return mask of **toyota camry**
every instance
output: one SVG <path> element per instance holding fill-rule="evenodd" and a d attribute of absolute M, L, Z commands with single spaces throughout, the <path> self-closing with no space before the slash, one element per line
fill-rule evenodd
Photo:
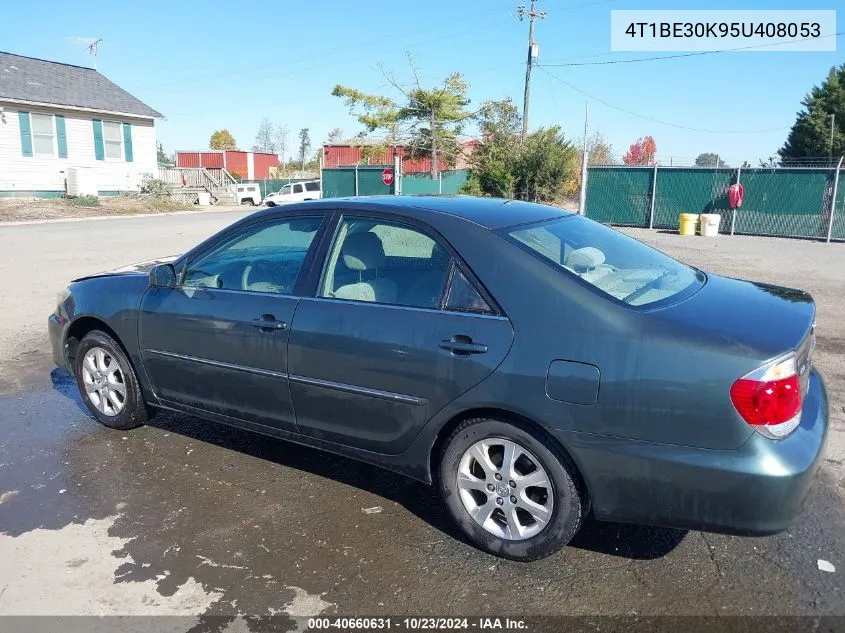
<path fill-rule="evenodd" d="M 74 280 L 62 295 L 48 325 L 56 364 L 70 370 L 92 415 L 107 427 L 127 429 L 144 424 L 160 409 L 176 411 L 363 460 L 436 486 L 460 530 L 479 548 L 514 560 L 532 560 L 554 553 L 574 536 L 585 518 L 745 534 L 771 534 L 787 528 L 803 509 L 827 434 L 828 405 L 823 381 L 813 368 L 815 304 L 806 292 L 714 275 L 683 264 L 611 228 L 555 207 L 487 198 L 390 196 L 312 201 L 263 210 L 241 220 L 182 255 Z"/>

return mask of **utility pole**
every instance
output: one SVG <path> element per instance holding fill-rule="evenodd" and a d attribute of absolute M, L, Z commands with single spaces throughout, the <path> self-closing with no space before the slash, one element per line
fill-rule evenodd
<path fill-rule="evenodd" d="M 540 12 L 536 11 L 537 0 L 531 0 L 530 10 L 524 5 L 520 5 L 517 10 L 521 22 L 527 14 L 529 21 L 528 52 L 527 60 L 524 91 L 524 100 L 522 118 L 522 130 L 521 139 L 524 141 L 527 134 L 530 93 L 530 83 L 532 68 L 534 61 L 538 55 L 538 48 L 534 38 L 534 27 L 535 19 L 544 19 L 548 16 L 546 11 Z"/>
<path fill-rule="evenodd" d="M 434 108 L 431 108 L 430 118 L 431 134 L 431 161 L 430 175 L 432 180 L 437 179 L 438 174 L 437 153 L 436 121 Z"/>
<path fill-rule="evenodd" d="M 832 162 L 833 154 L 834 139 L 835 125 L 835 114 L 830 114 L 831 127 L 830 136 L 829 153 L 829 157 Z"/>
<path fill-rule="evenodd" d="M 587 185 L 589 152 L 588 141 L 588 127 L 589 103 L 587 102 L 585 106 L 584 134 L 583 145 L 582 167 L 581 182 L 581 187 L 579 203 L 579 213 L 585 216 L 586 198 L 586 189 Z"/>

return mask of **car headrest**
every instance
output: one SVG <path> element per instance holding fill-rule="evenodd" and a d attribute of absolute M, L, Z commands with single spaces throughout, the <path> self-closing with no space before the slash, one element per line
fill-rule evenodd
<path fill-rule="evenodd" d="M 383 265 L 385 258 L 385 254 L 381 239 L 373 232 L 362 232 L 348 235 L 343 244 L 342 251 L 343 261 L 347 268 L 358 271 L 363 271 L 377 269 Z"/>
<path fill-rule="evenodd" d="M 564 265 L 576 270 L 588 270 L 597 267 L 605 262 L 605 254 L 600 250 L 593 247 L 585 247 L 571 251 L 565 258 Z"/>

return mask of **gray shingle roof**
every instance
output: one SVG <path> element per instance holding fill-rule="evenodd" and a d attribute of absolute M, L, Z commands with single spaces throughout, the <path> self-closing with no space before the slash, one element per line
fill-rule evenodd
<path fill-rule="evenodd" d="M 0 52 L 0 101 L 4 98 L 68 106 L 74 106 L 151 117 L 164 117 L 160 113 L 145 104 L 93 69 Z"/>

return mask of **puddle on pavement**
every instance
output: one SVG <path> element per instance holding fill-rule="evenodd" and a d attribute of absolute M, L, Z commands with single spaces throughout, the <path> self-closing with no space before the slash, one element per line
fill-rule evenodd
<path fill-rule="evenodd" d="M 52 563 L 90 592 L 102 592 L 120 612 L 146 612 L 151 600 L 165 607 L 212 616 L 330 613 L 366 615 L 499 613 L 505 598 L 515 614 L 646 614 L 845 613 L 843 574 L 824 574 L 815 568 L 820 557 L 845 570 L 845 523 L 836 485 L 823 474 L 810 511 L 790 532 L 768 539 L 751 539 L 590 522 L 571 546 L 550 558 L 530 564 L 511 563 L 482 553 L 460 540 L 432 489 L 377 468 L 296 445 L 180 415 L 159 415 L 152 425 L 128 432 L 109 430 L 88 417 L 71 378 L 56 369 L 51 388 L 0 397 L 0 493 L 17 492 L 0 503 L 0 549 L 56 548 L 60 541 L 80 553 L 57 553 Z M 41 583 L 46 595 L 58 574 L 42 570 Z M 89 564 L 108 573 L 84 575 Z M 381 513 L 365 514 L 362 510 L 381 505 Z"/>

